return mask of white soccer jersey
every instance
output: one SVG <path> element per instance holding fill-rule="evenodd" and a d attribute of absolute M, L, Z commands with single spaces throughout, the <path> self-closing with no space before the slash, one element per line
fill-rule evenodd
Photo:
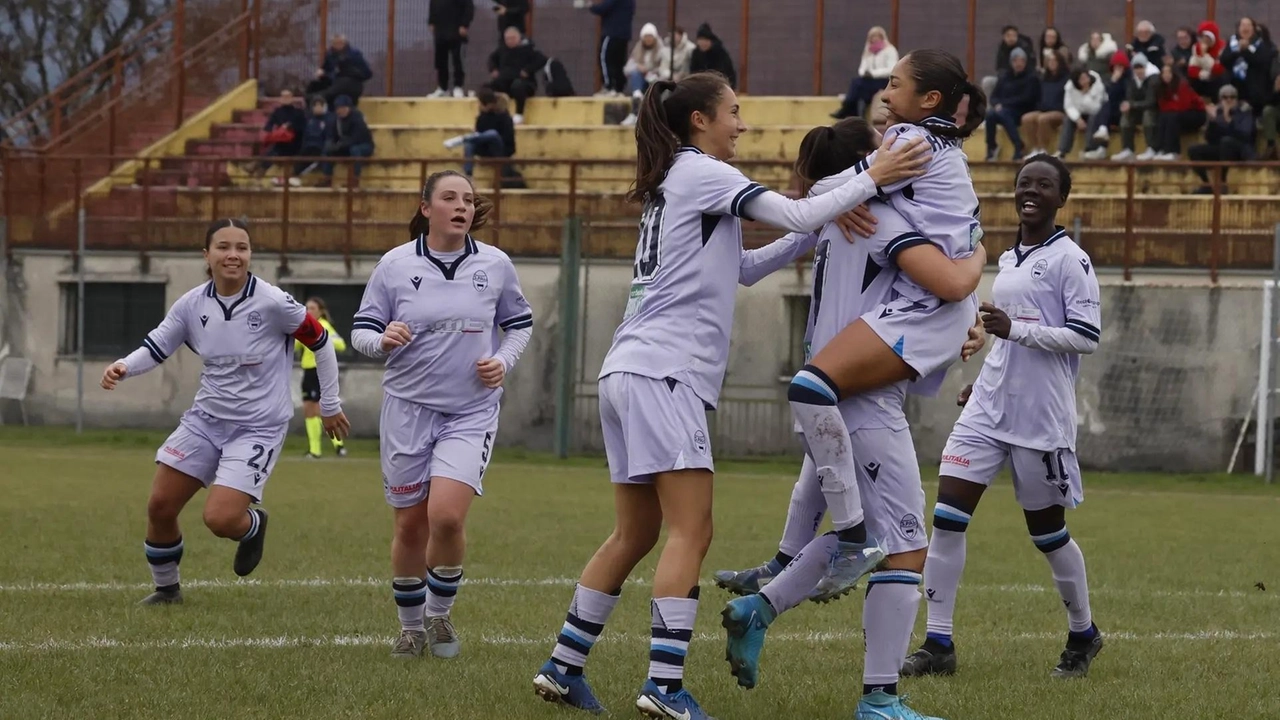
<path fill-rule="evenodd" d="M 352 327 L 382 333 L 393 320 L 409 326 L 412 338 L 408 345 L 393 350 L 387 358 L 383 384 L 385 393 L 441 413 L 458 414 L 475 412 L 500 402 L 502 388 L 487 389 L 477 376 L 477 362 L 493 356 L 500 344 L 499 331 L 533 327 L 533 317 L 510 258 L 501 250 L 467 237 L 460 255 L 443 259 L 429 248 L 423 235 L 416 240 L 396 247 L 384 255 L 370 277 Z"/>
<path fill-rule="evenodd" d="M 1075 387 L 1081 357 L 1077 353 L 1047 352 L 995 337 L 958 424 L 1014 446 L 1040 450 L 1075 449 L 1077 426 Z M 993 303 L 1017 323 L 1069 329 L 1096 343 L 1100 338 L 1100 287 L 1088 255 L 1060 229 L 1045 243 L 1031 248 L 1016 246 L 1002 254 L 992 292 Z"/>
<path fill-rule="evenodd" d="M 212 280 L 184 294 L 171 308 L 162 323 L 144 338 L 143 345 L 157 364 L 161 363 L 185 343 L 203 360 L 200 384 L 193 407 L 215 418 L 249 427 L 262 427 L 287 423 L 293 414 L 290 386 L 294 335 L 307 317 L 306 309 L 287 293 L 250 273 L 245 286 L 239 296 L 227 298 L 218 296 Z M 325 333 L 311 347 L 318 350 L 328 340 Z"/>

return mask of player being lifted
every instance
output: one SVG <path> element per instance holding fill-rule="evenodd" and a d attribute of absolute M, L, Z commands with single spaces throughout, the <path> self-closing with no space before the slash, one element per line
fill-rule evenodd
<path fill-rule="evenodd" d="M 661 80 L 650 87 L 639 110 L 636 131 L 638 157 L 636 183 L 629 199 L 644 202 L 629 301 L 599 376 L 601 422 L 615 498 L 616 528 L 584 568 L 552 656 L 534 676 L 535 691 L 545 699 L 596 712 L 602 711 L 582 672 L 589 652 L 600 635 L 633 568 L 654 548 L 664 523 L 669 533 L 654 576 L 649 674 L 635 705 L 650 717 L 698 720 L 708 717 L 682 683 L 684 664 L 695 621 L 701 564 L 711 540 L 713 468 L 705 411 L 715 408 L 726 369 L 736 285 L 792 261 L 807 249 L 806 234 L 876 196 L 876 187 L 917 175 L 927 149 L 923 141 L 898 143 L 865 172 L 822 196 L 796 201 L 767 190 L 730 166 L 738 136 L 745 131 L 734 92 L 719 73 L 698 73 L 675 83 Z M 744 216 L 799 233 L 748 254 L 743 251 L 741 221 Z"/>
<path fill-rule="evenodd" d="M 1011 466 L 1014 490 L 1032 540 L 1047 560 L 1070 621 L 1068 639 L 1053 677 L 1084 677 L 1104 642 L 1091 616 L 1083 553 L 1066 528 L 1065 511 L 1084 500 L 1076 452 L 1075 386 L 1081 355 L 1095 352 L 1100 338 L 1100 290 L 1089 257 L 1055 221 L 1071 190 L 1071 173 L 1059 159 L 1039 155 L 1023 164 L 1015 184 L 1015 201 L 1020 221 L 1016 245 L 1001 255 L 990 302 L 982 305 L 984 327 L 997 338 L 974 384 L 963 390 L 958 401 L 964 408 L 946 444 L 941 461 L 939 490 L 924 577 L 929 603 L 926 641 L 902 666 L 903 676 L 954 673 L 958 663 L 952 635 L 956 595 L 966 556 L 966 531 L 983 493 L 1006 462 Z"/>
<path fill-rule="evenodd" d="M 394 658 L 415 658 L 428 646 L 435 657 L 452 658 L 460 652 L 460 640 L 449 615 L 463 577 L 466 518 L 474 497 L 482 494 L 482 478 L 493 451 L 504 379 L 530 341 L 533 319 L 510 258 L 499 249 L 476 241 L 469 233 L 483 227 L 493 206 L 476 192 L 469 178 L 451 170 L 428 176 L 409 227 L 410 241 L 387 252 L 373 271 L 353 323 L 352 344 L 362 354 L 386 360 L 380 421 L 380 449 L 385 498 L 395 513 L 391 555 L 394 577 L 392 586 L 402 630 L 391 651 Z"/>
<path fill-rule="evenodd" d="M 144 548 L 156 589 L 141 602 L 147 605 L 182 603 L 178 568 L 183 555 L 183 541 L 177 515 L 202 486 L 210 490 L 203 509 L 204 524 L 217 536 L 239 541 L 233 568 L 238 576 L 250 575 L 262 558 L 268 515 L 261 507 L 255 508 L 282 448 L 293 411 L 290 389 L 293 339 L 300 341 L 314 352 L 321 386 L 321 411 L 325 432 L 344 439 L 350 426 L 341 409 L 336 356 L 324 327 L 288 294 L 250 273 L 251 247 L 247 224 L 229 218 L 211 224 L 206 232 L 204 253 L 211 279 L 177 299 L 159 326 L 145 337 L 140 348 L 106 368 L 100 385 L 110 391 L 121 381 L 154 370 L 185 343 L 203 360 L 200 385 L 193 404 L 156 454 L 156 471 L 147 510 L 148 524 Z"/>
<path fill-rule="evenodd" d="M 305 457 L 309 459 L 319 459 L 324 435 L 320 409 L 321 387 L 316 368 L 316 355 L 300 341 L 295 341 L 295 352 L 300 355 L 300 365 L 303 370 L 303 379 L 301 385 L 306 434 L 308 439 L 308 451 Z M 342 352 L 346 350 L 346 342 L 332 326 L 326 304 L 321 297 L 310 297 L 305 302 L 308 313 L 315 317 L 328 334 L 335 352 Z M 346 456 L 346 450 L 344 441 L 334 436 L 329 436 L 337 456 Z"/>

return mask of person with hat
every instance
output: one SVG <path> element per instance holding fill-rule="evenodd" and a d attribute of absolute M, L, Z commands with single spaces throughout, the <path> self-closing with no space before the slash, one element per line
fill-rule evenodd
<path fill-rule="evenodd" d="M 1115 161 L 1136 160 L 1147 161 L 1155 158 L 1157 120 L 1159 112 L 1158 101 L 1160 93 L 1158 72 L 1152 68 L 1144 54 L 1136 53 L 1132 60 L 1132 71 L 1126 85 L 1124 100 L 1119 104 L 1122 150 L 1110 158 Z M 1142 153 L 1135 155 L 1135 130 L 1139 125 L 1142 129 L 1147 147 Z"/>
<path fill-rule="evenodd" d="M 1217 96 L 1219 88 L 1226 80 L 1226 71 L 1219 59 L 1226 45 L 1222 37 L 1218 24 L 1212 21 L 1203 21 L 1198 28 L 1198 37 L 1187 65 L 1186 71 L 1192 88 L 1203 97 L 1211 98 Z"/>
<path fill-rule="evenodd" d="M 346 95 L 337 97 L 334 103 L 335 107 L 336 121 L 329 126 L 323 153 L 325 157 L 349 157 L 366 158 L 372 156 L 375 148 L 374 140 L 362 112 L 355 107 L 352 98 Z M 324 179 L 322 186 L 331 186 L 334 165 L 331 161 L 322 164 Z M 357 181 L 362 170 L 361 163 L 355 162 L 351 172 Z"/>
<path fill-rule="evenodd" d="M 703 23 L 698 27 L 695 37 L 696 48 L 693 52 L 690 63 L 690 73 L 696 73 L 706 71 L 717 71 L 726 77 L 731 88 L 736 90 L 737 84 L 737 77 L 732 58 L 724 47 L 723 42 L 714 33 L 708 23 Z"/>
<path fill-rule="evenodd" d="M 1255 118 L 1249 104 L 1240 100 L 1239 91 L 1233 85 L 1222 85 L 1218 93 L 1219 104 L 1207 106 L 1209 119 L 1205 131 L 1205 143 L 1193 145 L 1188 148 L 1189 160 L 1200 162 L 1231 162 L 1236 163 L 1255 159 Z M 1194 171 L 1204 184 L 1194 192 L 1198 194 L 1212 194 L 1214 190 L 1206 168 L 1195 166 Z M 1222 167 L 1218 179 L 1220 183 L 1219 193 L 1227 193 L 1225 184 L 1228 168 Z"/>
<path fill-rule="evenodd" d="M 999 149 L 996 137 L 997 126 L 1003 126 L 1013 144 L 1014 162 L 1023 159 L 1025 148 L 1018 129 L 1024 114 L 1035 109 L 1040 93 L 1039 78 L 1031 67 L 1029 55 L 1023 48 L 1014 48 L 1010 54 L 1010 69 L 1001 73 L 990 99 L 985 124 L 986 129 L 987 161 L 997 160 Z"/>

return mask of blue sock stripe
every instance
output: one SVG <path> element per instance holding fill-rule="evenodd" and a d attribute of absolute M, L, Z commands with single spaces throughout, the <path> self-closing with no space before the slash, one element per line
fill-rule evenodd
<path fill-rule="evenodd" d="M 594 645 L 597 639 L 596 637 L 588 637 L 580 634 L 573 629 L 566 626 L 561 629 L 561 636 L 569 638 L 580 644 L 588 649 Z"/>
<path fill-rule="evenodd" d="M 967 524 L 972 521 L 972 515 L 964 512 L 952 506 L 941 503 L 936 503 L 934 513 L 936 517 L 941 517 L 956 522 Z"/>
<path fill-rule="evenodd" d="M 932 640 L 940 643 L 946 646 L 951 646 L 953 642 L 951 635 L 947 634 L 932 632 L 927 632 L 926 637 L 927 640 Z"/>
<path fill-rule="evenodd" d="M 920 585 L 922 581 L 922 574 L 904 570 L 888 570 L 886 571 L 874 572 L 869 575 L 867 581 L 868 585 L 877 584 L 901 584 Z"/>
<path fill-rule="evenodd" d="M 181 556 L 184 551 L 184 547 L 181 539 L 176 545 L 165 547 L 158 547 L 144 541 L 144 551 L 147 557 L 156 559 L 167 560 L 175 556 Z"/>
<path fill-rule="evenodd" d="M 682 657 L 682 658 L 687 655 L 687 647 L 682 648 L 664 644 L 651 643 L 651 652 L 661 652 Z"/>
<path fill-rule="evenodd" d="M 1054 543 L 1069 537 L 1069 532 L 1064 526 L 1062 529 L 1045 535 L 1032 536 L 1033 543 L 1038 547 Z"/>
<path fill-rule="evenodd" d="M 426 583 L 425 579 L 407 583 L 393 581 L 392 585 L 394 598 L 397 605 L 403 607 L 413 607 L 425 604 L 427 594 Z"/>
<path fill-rule="evenodd" d="M 594 636 L 599 636 L 603 631 L 605 625 L 598 623 L 593 623 L 582 619 L 571 612 L 566 617 L 566 626 L 570 626 L 584 633 Z"/>
<path fill-rule="evenodd" d="M 593 646 L 593 643 L 585 643 L 575 636 L 568 634 L 562 630 L 557 639 L 557 644 L 568 648 L 584 655 L 588 654 Z"/>
<path fill-rule="evenodd" d="M 825 382 L 818 376 L 805 367 L 793 377 L 791 384 L 809 391 L 828 401 L 824 404 L 834 405 L 838 403 L 838 396 L 834 389 Z"/>

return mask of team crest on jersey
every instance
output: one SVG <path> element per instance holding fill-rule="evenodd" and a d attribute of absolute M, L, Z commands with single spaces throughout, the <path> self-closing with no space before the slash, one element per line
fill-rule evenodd
<path fill-rule="evenodd" d="M 705 455 L 707 452 L 707 437 L 701 430 L 697 430 L 693 435 L 693 440 L 695 448 L 699 453 Z"/>
<path fill-rule="evenodd" d="M 247 325 L 251 331 L 257 331 L 261 328 L 263 320 L 261 315 L 256 311 L 248 313 L 247 320 Z"/>
<path fill-rule="evenodd" d="M 1042 259 L 1034 263 L 1032 270 L 1032 277 L 1035 279 L 1040 279 L 1048 272 L 1048 264 L 1046 260 Z"/>
<path fill-rule="evenodd" d="M 489 282 L 487 275 L 483 270 L 477 270 L 472 277 L 473 285 L 477 292 L 482 292 L 487 289 Z"/>
<path fill-rule="evenodd" d="M 918 518 L 913 514 L 908 513 L 901 518 L 899 525 L 901 531 L 906 538 L 910 540 L 914 539 L 920 531 L 920 524 Z"/>

